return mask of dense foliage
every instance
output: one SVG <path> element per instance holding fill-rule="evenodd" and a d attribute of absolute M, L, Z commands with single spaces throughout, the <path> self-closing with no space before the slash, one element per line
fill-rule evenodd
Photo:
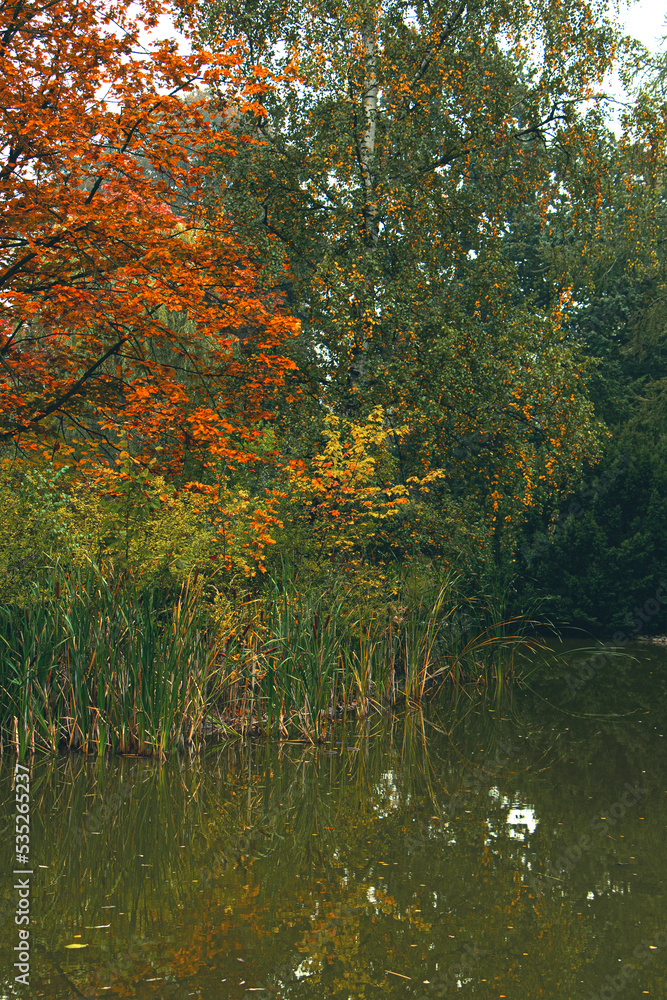
<path fill-rule="evenodd" d="M 568 328 L 597 366 L 589 390 L 597 412 L 609 428 L 610 438 L 599 464 L 591 468 L 577 492 L 562 497 L 543 517 L 528 520 L 521 549 L 519 585 L 524 595 L 545 595 L 553 614 L 566 621 L 599 630 L 624 629 L 628 636 L 666 632 L 667 616 L 664 606 L 642 613 L 645 603 L 653 604 L 667 569 L 666 497 L 667 453 L 667 411 L 665 407 L 665 237 L 664 178 L 658 159 L 662 139 L 664 107 L 653 105 L 644 89 L 626 120 L 626 133 L 618 140 L 609 137 L 602 162 L 606 179 L 598 214 L 591 215 L 589 250 L 572 238 L 555 240 L 550 252 L 570 256 L 578 306 L 568 316 Z"/>
<path fill-rule="evenodd" d="M 93 565 L 119 593 L 179 594 L 197 576 L 212 643 L 220 600 L 239 613 L 230 635 L 246 629 L 248 599 L 263 601 L 258 636 L 283 579 L 310 593 L 309 604 L 377 636 L 424 621 L 425 594 L 441 618 L 477 606 L 479 632 L 537 604 L 564 623 L 651 632 L 667 624 L 659 599 L 667 552 L 664 357 L 665 280 L 663 170 L 665 138 L 664 65 L 621 39 L 604 5 L 584 1 L 377 3 L 205 0 L 168 9 L 164 4 L 0 2 L 0 195 L 0 598 L 10 618 L 33 603 L 45 579 L 74 581 Z M 604 80 L 619 58 L 633 97 L 616 136 L 605 123 Z M 171 41 L 140 42 L 167 12 L 189 36 L 191 51 L 183 56 Z M 367 677 L 356 685 L 362 703 L 373 686 Z"/>

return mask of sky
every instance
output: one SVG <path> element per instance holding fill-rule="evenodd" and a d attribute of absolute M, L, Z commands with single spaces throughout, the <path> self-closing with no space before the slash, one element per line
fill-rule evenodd
<path fill-rule="evenodd" d="M 667 34 L 667 0 L 640 0 L 640 2 L 629 5 L 623 1 L 620 18 L 627 32 L 637 38 L 651 50 L 659 47 L 663 35 Z M 162 17 L 160 27 L 153 37 L 176 37 L 182 39 L 167 17 Z"/>
<path fill-rule="evenodd" d="M 641 0 L 628 8 L 624 3 L 625 11 L 622 10 L 620 18 L 625 27 L 627 33 L 637 38 L 650 49 L 654 50 L 661 47 L 661 40 L 663 35 L 667 34 L 666 18 L 667 14 L 667 0 Z"/>
<path fill-rule="evenodd" d="M 663 43 L 663 36 L 667 36 L 667 0 L 641 0 L 632 4 L 625 0 L 616 0 L 620 4 L 619 19 L 627 34 L 634 36 L 650 50 L 655 51 L 667 48 L 667 43 Z M 161 19 L 159 28 L 151 34 L 153 38 L 163 38 L 170 37 L 179 40 L 179 49 L 183 54 L 190 50 L 188 43 L 176 30 L 170 19 L 166 16 Z M 617 75 L 613 74 L 609 81 L 608 86 L 612 93 L 622 101 L 626 98 Z M 610 110 L 609 124 L 615 132 L 619 132 L 620 106 Z M 144 35 L 144 41 L 148 41 L 148 37 Z"/>
<path fill-rule="evenodd" d="M 667 46 L 663 41 L 663 36 L 667 35 L 667 0 L 639 0 L 639 2 L 630 4 L 625 0 L 620 0 L 619 20 L 626 33 L 636 38 L 652 52 L 660 51 Z M 622 104 L 607 105 L 606 121 L 608 125 L 618 137 L 621 133 L 621 120 Z M 607 88 L 618 102 L 628 101 L 616 71 L 609 76 Z"/>

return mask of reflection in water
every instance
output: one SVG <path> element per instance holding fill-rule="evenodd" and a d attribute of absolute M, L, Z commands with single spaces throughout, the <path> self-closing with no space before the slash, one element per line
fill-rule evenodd
<path fill-rule="evenodd" d="M 665 655 L 643 651 L 612 679 L 603 677 L 574 696 L 557 676 L 506 704 L 468 700 L 388 723 L 341 726 L 335 742 L 321 749 L 297 744 L 238 743 L 161 765 L 137 758 L 109 759 L 93 764 L 75 756 L 32 763 L 32 898 L 31 997 L 77 997 L 345 998 L 398 997 L 560 998 L 667 997 L 664 853 L 667 806 L 664 748 Z M 17 942 L 12 884 L 13 760 L 0 763 L 3 893 L 1 939 L 5 996 L 13 995 L 12 949 Z"/>

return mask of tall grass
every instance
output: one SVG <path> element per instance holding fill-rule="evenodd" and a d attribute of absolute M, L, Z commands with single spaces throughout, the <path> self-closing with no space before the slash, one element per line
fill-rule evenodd
<path fill-rule="evenodd" d="M 298 729 L 305 738 L 319 739 L 336 716 L 351 711 L 360 717 L 386 706 L 419 704 L 447 684 L 487 687 L 503 685 L 516 679 L 515 655 L 518 650 L 531 650 L 541 643 L 525 633 L 538 623 L 520 619 L 496 620 L 492 604 L 464 605 L 456 592 L 456 580 L 452 575 L 429 593 L 421 591 L 389 617 L 382 608 L 365 612 L 355 594 L 338 590 L 320 595 L 304 589 L 283 569 L 282 580 L 273 580 L 269 592 L 227 611 L 225 637 L 225 675 L 231 682 L 222 686 L 218 711 L 226 723 L 285 733 Z M 463 611 L 474 625 L 463 631 L 458 624 Z"/>
<path fill-rule="evenodd" d="M 119 586 L 112 587 L 99 569 L 91 565 L 87 571 L 63 572 L 57 567 L 32 588 L 31 601 L 24 607 L 0 606 L 0 739 L 11 744 L 19 754 L 37 747 L 54 751 L 65 748 L 101 753 L 108 749 L 126 753 L 152 753 L 164 757 L 176 742 L 189 742 L 204 729 L 212 704 L 217 699 L 220 671 L 215 662 L 217 655 L 209 637 L 201 588 L 189 581 L 168 605 L 159 601 L 159 590 L 133 592 Z"/>
<path fill-rule="evenodd" d="M 166 755 L 176 746 L 193 744 L 208 734 L 266 730 L 282 735 L 297 732 L 310 741 L 321 739 L 337 716 L 351 711 L 361 718 L 385 706 L 418 704 L 447 684 L 487 686 L 514 680 L 514 652 L 532 644 L 522 633 L 527 623 L 521 620 L 495 621 L 492 607 L 464 605 L 457 593 L 455 578 L 446 578 L 437 589 L 408 594 L 398 608 L 365 608 L 353 592 L 339 588 L 320 594 L 302 588 L 286 571 L 253 597 L 215 596 L 193 577 L 174 593 L 155 587 L 134 588 L 92 564 L 85 570 L 53 568 L 33 584 L 28 603 L 0 606 L 0 752 L 7 746 L 22 756 L 27 750 L 77 749 L 86 754 L 123 753 Z"/>

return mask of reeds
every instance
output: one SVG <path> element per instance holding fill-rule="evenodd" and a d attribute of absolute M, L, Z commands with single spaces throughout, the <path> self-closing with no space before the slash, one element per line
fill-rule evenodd
<path fill-rule="evenodd" d="M 188 743 L 204 729 L 212 703 L 218 698 L 219 669 L 215 665 L 216 653 L 209 638 L 200 588 L 190 580 L 166 607 L 157 590 L 133 593 L 126 588 L 112 587 L 99 569 L 91 565 L 87 571 L 54 572 L 33 587 L 32 600 L 24 608 L 0 607 L 0 727 L 4 739 L 21 755 L 28 749 L 79 749 L 85 753 L 102 753 L 108 748 L 122 753 L 155 754 L 164 758 L 177 741 Z"/>
<path fill-rule="evenodd" d="M 298 733 L 310 741 L 321 740 L 335 719 L 350 711 L 361 717 L 386 706 L 419 704 L 447 683 L 456 686 L 502 684 L 514 679 L 514 651 L 531 644 L 522 633 L 528 623 L 518 619 L 488 623 L 478 614 L 475 628 L 460 629 L 462 606 L 451 577 L 432 594 L 422 593 L 395 613 L 364 609 L 355 595 L 342 590 L 318 595 L 300 587 L 286 572 L 252 599 L 215 596 L 193 577 L 176 592 L 166 592 L 157 587 L 134 588 L 91 564 L 85 571 L 56 566 L 32 587 L 31 600 L 24 606 L 0 606 L 0 753 L 7 745 L 21 756 L 28 750 L 79 750 L 86 754 L 114 752 L 167 756 L 175 746 L 192 745 L 207 735 L 240 732 Z"/>

